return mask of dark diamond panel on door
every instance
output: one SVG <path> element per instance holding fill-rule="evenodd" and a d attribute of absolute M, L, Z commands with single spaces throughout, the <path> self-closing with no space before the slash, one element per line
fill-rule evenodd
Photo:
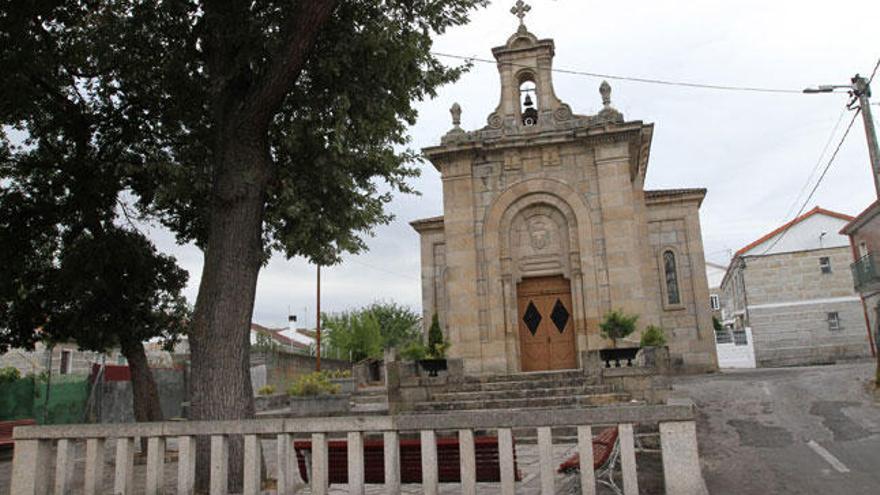
<path fill-rule="evenodd" d="M 560 333 L 563 333 L 570 316 L 568 311 L 563 304 L 561 300 L 557 299 L 550 316 L 556 327 Z"/>
<path fill-rule="evenodd" d="M 524 315 L 523 320 L 531 334 L 534 336 L 542 319 L 541 315 L 532 301 L 530 301 L 527 307 Z"/>

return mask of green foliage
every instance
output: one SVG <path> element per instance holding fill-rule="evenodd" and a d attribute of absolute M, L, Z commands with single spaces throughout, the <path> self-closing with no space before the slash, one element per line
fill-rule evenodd
<path fill-rule="evenodd" d="M 426 359 L 428 355 L 428 347 L 423 343 L 419 341 L 412 341 L 402 348 L 400 352 L 401 357 L 406 360 L 415 361 Z"/>
<path fill-rule="evenodd" d="M 336 355 L 358 361 L 367 358 L 381 358 L 383 349 L 394 347 L 406 347 L 409 342 L 417 341 L 420 337 L 420 327 L 421 318 L 412 310 L 394 303 L 385 303 L 377 302 L 361 309 L 322 316 L 322 327 L 325 331 L 326 339 L 322 343 L 322 352 L 328 355 Z"/>
<path fill-rule="evenodd" d="M 0 383 L 8 383 L 18 381 L 21 377 L 21 373 L 17 368 L 13 367 L 5 367 L 0 370 Z"/>
<path fill-rule="evenodd" d="M 712 318 L 714 331 L 717 333 L 723 331 L 723 326 L 719 319 L 718 320 L 717 316 L 713 316 Z"/>
<path fill-rule="evenodd" d="M 667 342 L 664 330 L 660 327 L 652 325 L 649 325 L 642 334 L 640 343 L 640 347 L 660 347 L 666 345 Z"/>
<path fill-rule="evenodd" d="M 413 341 L 404 346 L 401 351 L 401 355 L 404 359 L 411 360 L 434 359 L 442 359 L 446 357 L 446 352 L 449 347 L 449 343 L 444 339 L 437 314 L 432 315 L 432 320 L 428 335 L 428 343 L 427 345 L 419 341 Z"/>
<path fill-rule="evenodd" d="M 340 354 L 347 357 L 356 362 L 368 358 L 381 358 L 383 351 L 383 341 L 378 319 L 371 313 L 359 311 L 352 311 L 329 315 L 322 313 L 322 326 L 325 332 L 324 336 L 328 347 L 338 350 Z"/>
<path fill-rule="evenodd" d="M 333 370 L 329 370 L 321 371 L 330 379 L 344 379 L 351 378 L 352 374 L 350 369 L 337 369 Z"/>
<path fill-rule="evenodd" d="M 337 384 L 332 383 L 327 375 L 322 372 L 314 372 L 309 374 L 298 377 L 292 385 L 287 390 L 288 395 L 297 397 L 314 396 L 329 394 L 335 394 L 339 392 L 341 387 Z"/>
<path fill-rule="evenodd" d="M 638 315 L 627 315 L 621 310 L 613 310 L 605 314 L 603 322 L 600 323 L 601 335 L 612 340 L 616 346 L 618 340 L 627 337 L 635 331 Z"/>
<path fill-rule="evenodd" d="M 263 396 L 267 395 L 271 395 L 275 393 L 275 388 L 272 384 L 268 384 L 259 388 L 257 392 L 259 396 L 260 395 Z"/>

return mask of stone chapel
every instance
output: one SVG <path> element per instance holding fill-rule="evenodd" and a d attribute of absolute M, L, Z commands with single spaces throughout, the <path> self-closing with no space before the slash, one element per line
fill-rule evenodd
<path fill-rule="evenodd" d="M 520 18 L 519 29 L 502 46 L 492 49 L 500 75 L 500 101 L 482 129 L 467 132 L 460 127 L 461 108 L 455 103 L 451 109 L 453 128 L 441 138 L 441 144 L 422 150 L 442 176 L 444 216 L 413 221 L 411 225 L 420 234 L 424 320 L 428 325 L 435 312 L 450 344 L 449 357 L 462 359 L 467 374 L 481 375 L 581 368 L 588 352 L 613 346 L 600 335 L 600 324 L 607 312 L 615 308 L 639 316 L 638 329 L 622 346 L 637 346 L 642 330 L 649 325 L 660 325 L 665 331 L 673 365 L 690 372 L 714 370 L 717 366 L 699 215 L 706 189 L 644 190 L 654 125 L 627 119 L 611 105 L 611 87 L 604 81 L 599 88 L 603 109 L 596 115 L 578 115 L 554 93 L 552 74 L 554 41 L 533 36 L 523 24 L 523 11 L 514 11 Z"/>

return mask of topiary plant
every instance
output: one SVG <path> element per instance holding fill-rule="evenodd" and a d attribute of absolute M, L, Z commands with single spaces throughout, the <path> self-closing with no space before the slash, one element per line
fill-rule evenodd
<path fill-rule="evenodd" d="M 635 331 L 638 315 L 627 315 L 621 310 L 613 310 L 605 314 L 604 321 L 600 323 L 601 335 L 604 337 L 612 340 L 614 347 L 617 347 L 617 341 L 630 335 Z"/>
<path fill-rule="evenodd" d="M 312 396 L 331 394 L 335 394 L 339 392 L 341 388 L 339 385 L 331 382 L 327 375 L 321 372 L 314 372 L 309 374 L 300 376 L 287 390 L 288 395 L 297 397 Z"/>
<path fill-rule="evenodd" d="M 666 338 L 664 330 L 660 327 L 653 325 L 649 325 L 645 330 L 642 335 L 640 343 L 640 347 L 660 347 L 666 345 Z"/>
<path fill-rule="evenodd" d="M 445 341 L 441 330 L 437 313 L 434 313 L 428 335 L 428 346 L 427 353 L 429 358 L 438 359 L 444 358 L 449 344 Z"/>

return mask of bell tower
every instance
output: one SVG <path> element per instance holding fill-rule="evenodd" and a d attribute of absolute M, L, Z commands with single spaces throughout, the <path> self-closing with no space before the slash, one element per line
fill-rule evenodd
<path fill-rule="evenodd" d="M 487 123 L 489 128 L 509 131 L 519 128 L 531 128 L 535 129 L 553 127 L 555 123 L 572 119 L 572 113 L 570 107 L 559 100 L 554 92 L 552 76 L 552 63 L 555 53 L 554 42 L 550 39 L 539 39 L 526 28 L 523 17 L 532 8 L 520 0 L 510 11 L 520 19 L 519 27 L 503 46 L 492 49 L 499 70 L 501 91 L 500 101 L 494 112 L 489 115 Z"/>

